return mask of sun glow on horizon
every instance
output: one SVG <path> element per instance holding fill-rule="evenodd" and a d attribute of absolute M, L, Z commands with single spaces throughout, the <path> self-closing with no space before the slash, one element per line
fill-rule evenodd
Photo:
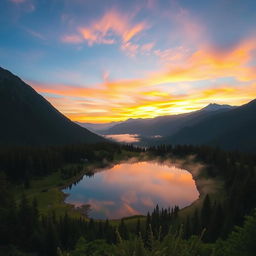
<path fill-rule="evenodd" d="M 110 1 L 106 4 L 99 0 L 89 1 L 61 1 L 58 6 L 50 3 L 47 10 L 41 0 L 7 0 L 0 2 L 0 8 L 6 10 L 2 18 L 8 26 L 8 34 L 4 28 L 0 28 L 0 53 L 1 65 L 18 75 L 65 115 L 73 121 L 100 123 L 126 120 L 130 118 L 153 118 L 159 116 L 181 114 L 201 109 L 210 103 L 241 105 L 248 102 L 256 97 L 256 17 L 254 13 L 256 6 L 255 1 L 248 1 L 246 5 L 241 1 L 225 4 L 221 0 L 190 4 L 186 1 L 152 0 Z M 13 40 L 12 34 L 16 34 L 16 40 Z"/>

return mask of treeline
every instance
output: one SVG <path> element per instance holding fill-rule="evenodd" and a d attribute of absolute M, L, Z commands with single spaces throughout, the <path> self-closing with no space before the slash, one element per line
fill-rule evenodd
<path fill-rule="evenodd" d="M 62 167 L 68 164 L 77 163 L 83 163 L 87 161 L 94 162 L 112 161 L 115 153 L 120 153 L 123 147 L 125 150 L 125 147 L 114 143 L 103 143 L 99 144 L 94 144 L 90 145 L 84 144 L 79 145 L 57 146 L 40 147 L 38 148 L 34 147 L 0 148 L 0 171 L 5 173 L 9 181 L 16 183 L 26 183 L 33 177 L 48 175 Z"/>
<path fill-rule="evenodd" d="M 3 172 L 0 175 L 0 245 L 0 255 L 18 255 L 18 250 L 27 253 L 33 253 L 36 255 L 53 256 L 57 256 L 57 248 L 61 248 L 63 250 L 72 250 L 80 237 L 86 237 L 88 241 L 92 241 L 96 239 L 103 239 L 110 244 L 116 242 L 115 228 L 110 225 L 109 221 L 99 222 L 92 219 L 88 221 L 81 219 L 70 218 L 67 214 L 57 218 L 53 212 L 46 216 L 40 216 L 37 206 L 37 202 L 35 198 L 31 203 L 23 194 L 23 196 L 19 204 L 15 203 L 13 198 L 9 191 L 8 183 Z"/>
<path fill-rule="evenodd" d="M 162 145 L 164 146 L 152 147 L 148 149 L 152 157 L 159 156 L 165 157 L 166 155 L 183 158 L 193 154 L 196 161 L 199 161 L 205 164 L 204 175 L 206 175 L 210 178 L 217 178 L 223 180 L 225 193 L 222 198 L 213 200 L 208 196 L 204 199 L 202 211 L 196 210 L 192 216 L 189 216 L 185 224 L 188 235 L 197 234 L 201 230 L 206 228 L 206 232 L 203 239 L 208 242 L 214 242 L 218 237 L 226 238 L 235 225 L 241 225 L 245 215 L 250 215 L 256 206 L 256 155 L 252 154 L 248 154 L 241 152 L 227 152 L 219 149 L 206 146 L 196 146 L 186 145 L 168 146 Z"/>
<path fill-rule="evenodd" d="M 152 213 L 148 213 L 146 218 L 141 221 L 139 217 L 135 229 L 126 224 L 124 218 L 120 221 L 119 225 L 115 227 L 110 224 L 109 220 L 101 221 L 89 220 L 72 218 L 65 214 L 61 217 L 56 217 L 54 212 L 46 216 L 39 214 L 36 198 L 30 202 L 24 194 L 19 203 L 15 203 L 14 199 L 10 191 L 9 185 L 4 173 L 0 173 L 0 253 L 7 253 L 4 255 L 19 255 L 20 251 L 42 256 L 54 256 L 58 255 L 58 248 L 63 251 L 73 251 L 80 237 L 85 237 L 87 242 L 92 242 L 100 240 L 109 245 L 116 244 L 118 240 L 117 232 L 125 241 L 138 236 L 142 237 L 144 245 L 148 244 L 151 238 L 151 233 L 157 236 L 161 229 L 161 240 L 168 232 L 170 225 L 176 223 L 179 209 L 177 206 L 171 209 L 160 209 L 157 205 Z"/>
<path fill-rule="evenodd" d="M 118 243 L 115 245 L 109 245 L 103 240 L 97 240 L 90 242 L 85 239 L 86 238 L 81 237 L 76 244 L 75 249 L 67 253 L 59 251 L 59 256 L 136 256 L 164 256 L 168 255 L 173 256 L 231 256 L 255 256 L 256 246 L 256 211 L 254 211 L 252 215 L 247 217 L 242 227 L 236 227 L 226 240 L 218 240 L 218 242 L 214 244 L 208 244 L 202 243 L 201 237 L 204 235 L 202 232 L 200 236 L 193 236 L 188 239 L 184 239 L 182 228 L 177 231 L 171 231 L 162 239 L 156 236 L 149 230 L 149 239 L 146 245 L 139 234 L 138 236 L 125 241 L 118 233 Z"/>
<path fill-rule="evenodd" d="M 157 244 L 165 243 L 170 237 L 176 241 L 173 235 L 182 230 L 181 240 L 184 246 L 190 248 L 194 235 L 199 236 L 205 229 L 202 241 L 207 242 L 215 242 L 218 238 L 226 239 L 235 225 L 241 225 L 245 215 L 251 215 L 256 205 L 256 168 L 256 156 L 237 152 L 226 152 L 219 149 L 202 146 L 163 146 L 141 149 L 130 145 L 122 146 L 115 144 L 100 144 L 98 145 L 81 145 L 61 147 L 4 149 L 0 150 L 0 203 L 0 250 L 13 251 L 10 255 L 20 255 L 15 252 L 16 248 L 21 251 L 33 253 L 37 255 L 57 256 L 58 247 L 62 251 L 76 251 L 77 244 L 80 240 L 80 246 L 88 248 L 92 251 L 97 247 L 108 249 L 119 241 L 116 230 L 123 241 L 122 246 L 129 248 L 135 247 L 147 253 L 154 249 L 149 246 L 152 236 L 157 237 Z M 31 177 L 47 175 L 59 169 L 66 178 L 76 174 L 76 170 L 66 170 L 65 165 L 72 163 L 97 162 L 112 161 L 115 155 L 123 150 L 133 152 L 145 152 L 153 157 L 178 157 L 183 158 L 191 155 L 195 155 L 195 160 L 205 163 L 204 174 L 212 178 L 223 179 L 226 193 L 221 199 L 205 196 L 202 207 L 195 210 L 185 220 L 180 218 L 178 206 L 171 209 L 161 209 L 157 207 L 143 219 L 138 218 L 136 226 L 132 228 L 126 224 L 126 220 L 121 220 L 119 226 L 115 228 L 107 221 L 97 221 L 71 218 L 67 215 L 57 219 L 54 213 L 48 216 L 39 216 L 36 200 L 29 202 L 24 195 L 20 203 L 16 205 L 8 187 L 8 183 L 22 183 L 26 184 Z M 77 253 L 73 255 L 80 256 L 84 255 Z M 190 250 L 190 254 L 183 255 L 193 255 Z M 173 233 L 169 232 L 170 228 Z"/>

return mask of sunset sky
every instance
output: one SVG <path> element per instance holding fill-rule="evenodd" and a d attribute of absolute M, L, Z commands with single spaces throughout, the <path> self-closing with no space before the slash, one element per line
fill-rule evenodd
<path fill-rule="evenodd" d="M 256 98 L 256 0 L 138 0 L 0 0 L 0 65 L 19 76 L 47 99 L 59 110 L 73 120 L 87 122 L 105 122 L 125 120 L 129 118 L 145 118 L 187 112 L 201 108 L 210 103 L 240 105 Z"/>

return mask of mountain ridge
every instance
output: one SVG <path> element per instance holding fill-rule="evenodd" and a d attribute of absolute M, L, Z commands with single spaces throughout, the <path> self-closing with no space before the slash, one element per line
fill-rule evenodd
<path fill-rule="evenodd" d="M 185 127 L 176 133 L 170 136 L 161 139 L 158 143 L 175 144 L 184 144 L 203 145 L 205 144 L 215 146 L 219 146 L 226 149 L 231 150 L 256 151 L 256 137 L 255 133 L 256 127 L 256 99 L 255 99 L 243 105 L 230 110 L 230 111 L 219 113 L 213 116 L 208 117 L 205 119 L 190 127 Z"/>
<path fill-rule="evenodd" d="M 103 138 L 94 134 L 86 129 L 79 126 L 66 117 L 56 109 L 30 86 L 24 82 L 17 76 L 13 74 L 9 71 L 0 67 L 0 118 L 1 122 L 0 131 L 0 145 L 51 145 L 62 144 L 85 143 L 94 143 L 108 141 Z"/>
<path fill-rule="evenodd" d="M 183 127 L 188 125 L 192 125 L 197 122 L 209 115 L 213 115 L 220 111 L 227 111 L 236 107 L 233 106 L 225 105 L 209 104 L 209 105 L 199 110 L 175 115 L 159 116 L 154 118 L 142 119 L 132 119 L 134 120 L 129 119 L 123 122 L 103 131 L 98 132 L 105 135 L 114 134 L 136 134 L 150 137 L 151 136 L 167 136 L 176 132 Z M 213 105 L 214 107 L 214 112 L 213 109 Z"/>

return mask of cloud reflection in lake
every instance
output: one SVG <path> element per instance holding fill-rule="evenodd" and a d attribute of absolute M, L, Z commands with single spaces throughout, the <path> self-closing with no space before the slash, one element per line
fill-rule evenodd
<path fill-rule="evenodd" d="M 153 209 L 158 203 L 160 207 L 171 207 L 177 205 L 180 207 L 185 207 L 197 199 L 199 194 L 196 188 L 195 183 L 190 173 L 185 170 L 173 166 L 161 165 L 155 162 L 138 162 L 134 163 L 124 163 L 116 165 L 113 167 L 97 173 L 91 178 L 84 176 L 82 180 L 70 190 L 65 188 L 64 192 L 69 194 L 65 201 L 75 205 L 90 204 L 92 210 L 89 216 L 101 219 L 107 218 L 111 219 L 140 214 L 145 214 Z"/>

